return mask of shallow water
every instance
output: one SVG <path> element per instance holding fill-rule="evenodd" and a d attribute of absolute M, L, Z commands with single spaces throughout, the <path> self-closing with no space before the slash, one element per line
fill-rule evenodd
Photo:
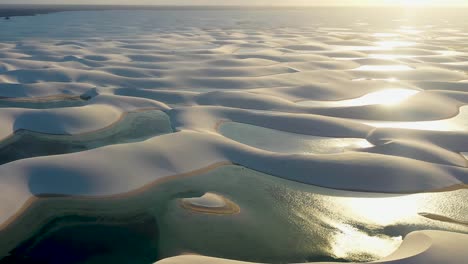
<path fill-rule="evenodd" d="M 351 138 L 339 138 L 323 137 L 290 133 L 272 129 L 240 123 L 232 122 L 225 122 L 218 128 L 221 134 L 231 139 L 250 146 L 268 151 L 282 153 L 296 153 L 300 154 L 304 153 L 313 154 L 327 154 L 338 153 L 371 147 L 374 146 L 365 139 Z"/>
<path fill-rule="evenodd" d="M 50 222 L 39 231 L 38 235 L 23 243 L 12 252 L 10 256 L 2 259 L 0 263 L 48 263 L 52 264 L 69 263 L 148 263 L 157 258 L 157 224 L 154 218 L 148 216 L 135 216 L 131 219 L 121 219 L 117 220 L 103 217 L 66 216 L 57 218 Z"/>
<path fill-rule="evenodd" d="M 158 259 L 188 252 L 219 257 L 261 262 L 278 263 L 289 261 L 368 261 L 382 257 L 394 251 L 400 244 L 403 236 L 414 230 L 435 229 L 468 233 L 468 226 L 433 220 L 420 216 L 422 212 L 440 215 L 467 222 L 467 204 L 457 202 L 468 198 L 467 190 L 397 196 L 392 195 L 339 191 L 297 183 L 270 176 L 238 166 L 226 166 L 193 177 L 176 179 L 154 186 L 137 195 L 108 199 L 43 198 L 0 235 L 0 247 L 12 247 L 10 256 L 0 263 L 15 263 L 8 260 L 21 260 L 27 256 L 31 260 L 73 261 L 66 263 L 93 263 L 111 260 L 115 263 L 126 263 L 131 256 L 133 263 L 150 263 Z M 222 216 L 190 211 L 180 205 L 181 198 L 200 197 L 209 191 L 228 198 L 240 207 L 240 214 Z M 14 243 L 23 242 L 15 246 L 5 235 L 16 238 Z"/>
<path fill-rule="evenodd" d="M 358 98 L 351 99 L 339 101 L 302 101 L 296 104 L 304 106 L 321 107 L 349 107 L 353 106 L 376 105 L 395 105 L 402 102 L 412 96 L 418 93 L 418 91 L 409 89 L 395 88 L 397 89 L 387 89 L 370 93 Z"/>
<path fill-rule="evenodd" d="M 0 143 L 0 165 L 17 160 L 34 157 L 55 155 L 78 152 L 92 149 L 108 145 L 128 143 L 142 141 L 151 137 L 172 132 L 171 124 L 168 116 L 164 113 L 157 110 L 152 111 L 136 112 L 131 112 L 125 115 L 122 119 L 112 126 L 99 131 L 78 135 L 53 135 L 24 130 L 17 131 L 13 136 Z"/>
<path fill-rule="evenodd" d="M 12 107 L 16 108 L 37 109 L 50 109 L 54 108 L 75 107 L 84 106 L 88 103 L 86 102 L 91 99 L 97 95 L 97 92 L 94 88 L 89 91 L 79 96 L 64 95 L 34 98 L 35 97 L 11 98 L 0 98 L 0 108 L 8 108 Z"/>
<path fill-rule="evenodd" d="M 0 99 L 0 108 L 4 108 L 15 107 L 33 109 L 47 109 L 56 108 L 73 107 L 77 107 L 86 105 L 86 101 L 79 98 L 70 98 L 70 99 L 39 101 L 22 101 L 8 100 Z"/>
<path fill-rule="evenodd" d="M 455 117 L 441 120 L 429 121 L 402 122 L 397 122 L 383 121 L 385 122 L 377 121 L 363 121 L 363 123 L 376 127 L 391 128 L 399 128 L 420 130 L 437 131 L 468 131 L 468 106 L 463 106 Z"/>

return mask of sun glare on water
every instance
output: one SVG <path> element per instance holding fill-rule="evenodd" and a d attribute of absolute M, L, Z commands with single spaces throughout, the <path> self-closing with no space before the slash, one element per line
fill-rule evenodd
<path fill-rule="evenodd" d="M 386 89 L 374 92 L 369 93 L 360 97 L 352 99 L 337 101 L 308 101 L 298 102 L 299 105 L 308 106 L 319 107 L 351 107 L 355 106 L 376 105 L 393 106 L 401 103 L 419 92 L 418 90 L 399 88 L 395 88 L 391 89 Z"/>
<path fill-rule="evenodd" d="M 358 99 L 363 102 L 367 102 L 367 104 L 395 105 L 398 104 L 419 92 L 417 90 L 403 89 L 387 89 L 380 91 L 370 93 Z"/>
<path fill-rule="evenodd" d="M 377 72 L 390 71 L 409 71 L 414 69 L 406 65 L 363 65 L 353 70 L 356 71 L 373 71 Z"/>
<path fill-rule="evenodd" d="M 408 47 L 413 46 L 417 44 L 416 42 L 408 41 L 380 41 L 376 43 L 376 44 L 383 47 L 391 49 L 399 47 Z"/>
<path fill-rule="evenodd" d="M 360 250 L 365 249 L 381 256 L 385 256 L 391 253 L 401 244 L 402 236 L 394 237 L 372 236 L 363 232 L 352 226 L 347 224 L 341 224 L 331 223 L 339 231 L 333 236 L 334 242 L 332 248 L 333 255 L 339 258 L 348 258 L 352 255 L 356 255 L 360 253 L 365 255 L 365 252 L 359 252 Z"/>

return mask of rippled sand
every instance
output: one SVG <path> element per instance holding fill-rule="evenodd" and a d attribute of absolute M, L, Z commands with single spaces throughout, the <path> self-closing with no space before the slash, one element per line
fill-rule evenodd
<path fill-rule="evenodd" d="M 86 231 L 86 220 L 104 236 L 115 233 L 131 237 L 148 252 L 139 251 L 128 243 L 109 248 L 114 263 L 128 260 L 128 254 L 142 254 L 138 261 L 153 262 L 171 256 L 160 263 L 231 262 L 227 260 L 176 256 L 187 253 L 254 262 L 359 261 L 379 260 L 406 263 L 459 263 L 468 256 L 458 248 L 468 247 L 466 217 L 468 130 L 467 116 L 468 90 L 468 37 L 463 10 L 442 10 L 430 14 L 417 9 L 411 13 L 366 9 L 332 9 L 174 10 L 156 11 L 103 11 L 65 12 L 0 21 L 0 220 L 0 255 L 7 261 L 20 261 L 26 247 L 33 256 L 58 238 L 65 240 L 78 230 L 83 230 L 82 240 L 92 239 L 93 232 Z M 142 226 L 127 219 L 139 214 L 130 208 L 136 208 L 145 214 Z M 78 263 L 92 263 L 101 252 L 83 252 L 93 260 L 72 260 Z M 192 180 L 207 173 L 216 175 L 197 186 Z M 145 203 L 145 197 L 159 196 L 156 210 Z M 162 183 L 171 185 L 171 191 L 153 187 Z M 153 234 L 140 236 L 143 231 L 152 226 Z M 49 203 L 60 208 L 54 213 L 47 208 Z M 110 245 L 111 241 L 99 240 L 100 246 Z M 139 200 L 136 204 L 122 199 L 126 197 Z M 25 223 L 30 223 L 32 230 L 24 231 Z M 82 201 L 92 199 L 95 204 Z"/>

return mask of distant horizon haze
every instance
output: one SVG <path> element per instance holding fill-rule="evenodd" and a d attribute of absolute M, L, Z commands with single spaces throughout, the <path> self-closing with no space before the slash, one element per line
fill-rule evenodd
<path fill-rule="evenodd" d="M 130 0 L 70 0 L 66 1 L 60 0 L 0 0 L 0 4 L 27 4 L 34 5 L 45 4 L 68 5 L 150 5 L 191 6 L 399 6 L 408 7 L 413 6 L 420 7 L 443 6 L 451 7 L 462 6 L 468 6 L 468 0 L 291 0 L 287 1 L 279 0 L 230 0 L 221 2 L 216 0 Z"/>

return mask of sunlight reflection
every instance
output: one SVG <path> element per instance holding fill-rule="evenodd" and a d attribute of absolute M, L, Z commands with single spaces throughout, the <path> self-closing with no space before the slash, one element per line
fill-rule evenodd
<path fill-rule="evenodd" d="M 377 81 L 394 82 L 398 81 L 398 79 L 394 78 L 359 78 L 355 79 L 352 79 L 352 81 L 369 81 L 367 80 Z"/>
<path fill-rule="evenodd" d="M 461 155 L 464 156 L 468 161 L 468 152 L 462 152 Z"/>
<path fill-rule="evenodd" d="M 226 137 L 236 141 L 250 146 L 256 148 L 279 153 L 312 154 L 323 154 L 340 153 L 353 150 L 372 147 L 373 145 L 365 139 L 357 138 L 343 138 L 323 137 L 299 134 L 291 133 L 268 128 L 241 123 L 231 122 L 226 122 L 219 126 L 219 132 Z"/>
<path fill-rule="evenodd" d="M 354 106 L 375 105 L 385 105 L 389 106 L 398 104 L 420 92 L 416 90 L 408 89 L 397 88 L 395 89 L 387 89 L 370 93 L 358 98 L 351 99 L 347 100 L 337 101 L 308 101 L 298 102 L 298 104 L 304 106 L 327 107 L 350 107 Z"/>
<path fill-rule="evenodd" d="M 405 195 L 373 197 L 342 197 L 329 201 L 334 204 L 331 206 L 338 208 L 342 211 L 345 211 L 347 216 L 353 219 L 358 219 L 372 225 L 387 226 L 412 221 L 416 218 L 419 218 L 421 212 L 433 212 L 462 221 L 466 221 L 466 216 L 462 212 L 465 210 L 460 210 L 460 206 L 457 202 L 460 198 L 464 197 L 468 194 L 467 190 L 460 190 L 438 193 L 424 193 Z"/>
<path fill-rule="evenodd" d="M 389 49 L 383 46 L 336 46 L 338 49 L 346 51 L 380 51 L 387 50 Z"/>
<path fill-rule="evenodd" d="M 453 219 L 458 222 L 468 222 L 466 214 L 468 204 L 458 202 L 466 200 L 468 194 L 468 190 L 464 189 L 444 192 L 422 193 L 404 195 L 400 194 L 368 193 L 336 190 L 307 185 L 307 191 L 300 191 L 294 188 L 286 192 L 285 198 L 294 209 L 296 217 L 301 220 L 297 223 L 310 228 L 310 232 L 316 232 L 314 227 L 319 223 L 326 223 L 331 229 L 326 230 L 326 235 L 329 240 L 329 254 L 335 257 L 360 262 L 383 258 L 398 248 L 402 241 L 402 237 L 409 232 L 423 228 L 431 229 L 435 228 L 466 232 L 466 228 L 462 225 L 421 216 L 423 214 L 440 216 L 439 219 Z"/>
<path fill-rule="evenodd" d="M 398 54 L 400 55 L 394 54 L 369 54 L 370 59 L 371 58 L 382 59 L 387 59 L 391 60 L 393 59 L 410 58 L 414 58 L 418 56 L 410 55 L 406 55 Z"/>
<path fill-rule="evenodd" d="M 424 193 L 407 195 L 372 197 L 338 197 L 329 199 L 329 206 L 339 211 L 345 212 L 348 220 L 344 221 L 337 220 L 338 216 L 334 216 L 330 219 L 331 225 L 339 230 L 333 236 L 332 253 L 339 257 L 346 257 L 365 254 L 362 250 L 369 250 L 382 257 L 388 255 L 399 246 L 402 240 L 401 236 L 390 237 L 383 234 L 377 236 L 372 232 L 364 230 L 354 225 L 354 221 L 362 223 L 366 223 L 370 231 L 374 227 L 394 226 L 403 225 L 410 222 L 421 221 L 420 223 L 434 220 L 428 220 L 421 217 L 421 212 L 436 212 L 444 217 L 456 219 L 461 222 L 466 222 L 466 217 L 463 213 L 466 206 L 460 206 L 458 201 L 467 195 L 466 189 L 457 191 L 438 193 Z"/>
<path fill-rule="evenodd" d="M 436 51 L 441 54 L 439 55 L 446 56 L 461 56 L 467 54 L 462 52 L 451 50 L 439 50 L 441 51 Z"/>
<path fill-rule="evenodd" d="M 468 130 L 468 106 L 464 106 L 460 108 L 460 113 L 456 116 L 452 118 L 441 120 L 427 121 L 405 122 L 378 121 L 369 121 L 367 120 L 362 123 L 369 125 L 376 127 L 391 128 L 413 129 L 417 130 L 440 131 L 464 131 Z"/>
<path fill-rule="evenodd" d="M 393 128 L 412 129 L 416 130 L 439 131 L 462 131 L 466 129 L 448 121 L 443 120 L 441 121 L 430 121 L 408 122 L 380 122 L 376 121 L 362 122 L 365 124 L 376 127 L 385 128 Z"/>
<path fill-rule="evenodd" d="M 415 28 L 407 26 L 403 26 L 397 31 L 399 32 L 412 35 L 415 35 L 423 33 L 425 31 L 415 29 Z"/>
<path fill-rule="evenodd" d="M 371 93 L 370 93 L 354 101 L 361 105 L 363 104 L 374 104 L 393 105 L 397 104 L 401 102 L 418 93 L 419 91 L 415 90 L 405 89 L 389 89 Z"/>
<path fill-rule="evenodd" d="M 427 201 L 421 197 L 409 196 L 396 196 L 398 197 L 380 198 L 369 199 L 367 198 L 345 198 L 340 201 L 347 212 L 357 218 L 366 220 L 374 224 L 385 225 L 395 224 L 395 223 L 417 217 L 417 213 L 422 204 L 427 203 Z"/>
<path fill-rule="evenodd" d="M 406 65 L 364 65 L 352 70 L 357 71 L 409 71 L 414 69 Z"/>
<path fill-rule="evenodd" d="M 402 237 L 371 236 L 348 224 L 334 223 L 333 226 L 339 230 L 333 237 L 334 243 L 332 243 L 332 253 L 338 258 L 348 258 L 352 255 L 355 259 L 357 255 L 364 255 L 368 252 L 374 252 L 382 256 L 390 255 L 402 242 Z M 366 252 L 359 252 L 360 249 L 365 249 Z"/>
<path fill-rule="evenodd" d="M 376 42 L 377 45 L 382 46 L 387 48 L 391 48 L 391 49 L 399 47 L 406 47 L 413 46 L 417 44 L 416 42 L 406 41 L 379 41 L 381 42 Z"/>
<path fill-rule="evenodd" d="M 374 33 L 373 36 L 376 37 L 395 37 L 399 36 L 398 34 L 394 33 Z"/>

